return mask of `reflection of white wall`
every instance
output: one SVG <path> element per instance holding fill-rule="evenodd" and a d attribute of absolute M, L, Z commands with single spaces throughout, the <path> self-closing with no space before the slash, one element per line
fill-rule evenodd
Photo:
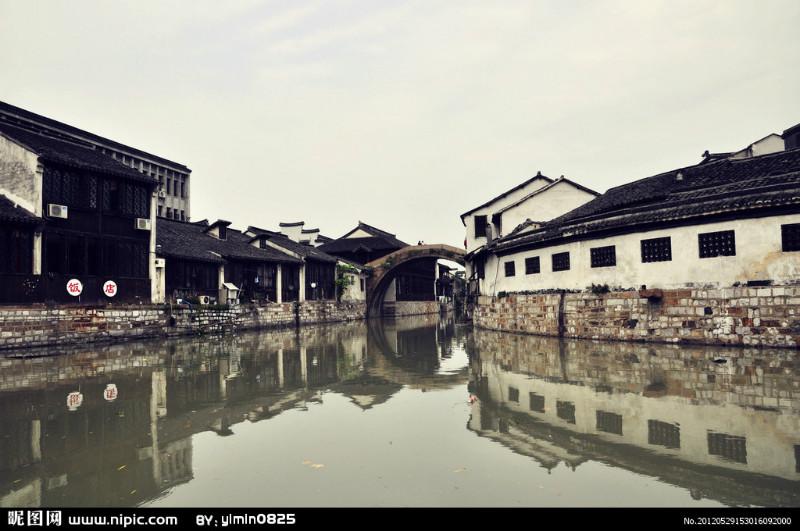
<path fill-rule="evenodd" d="M 800 279 L 800 255 L 795 252 L 782 252 L 781 224 L 800 223 L 800 214 L 755 218 L 649 231 L 578 242 L 521 252 L 502 257 L 490 256 L 486 263 L 486 278 L 482 285 L 482 294 L 493 295 L 500 291 L 514 291 L 548 289 L 584 289 L 592 284 L 607 284 L 612 287 L 637 288 L 644 285 L 663 288 L 702 285 L 730 286 L 738 281 L 770 279 L 778 283 Z M 735 230 L 736 256 L 699 258 L 698 234 L 724 230 Z M 641 263 L 641 239 L 671 237 L 672 261 Z M 591 268 L 590 248 L 614 245 L 617 265 L 612 267 Z M 570 252 L 570 270 L 557 272 L 552 272 L 552 253 Z M 541 273 L 525 275 L 525 258 L 539 256 Z M 505 277 L 503 263 L 514 260 L 516 276 Z"/>
<path fill-rule="evenodd" d="M 608 441 L 635 445 L 658 453 L 675 456 L 688 461 L 765 474 L 796 480 L 794 446 L 800 443 L 800 417 L 767 410 L 758 410 L 730 405 L 693 404 L 691 400 L 672 396 L 650 398 L 634 393 L 600 393 L 589 387 L 533 379 L 528 375 L 505 371 L 498 364 L 484 360 L 482 366 L 482 376 L 488 378 L 488 391 L 493 402 L 501 403 L 512 411 L 521 412 L 534 418 L 581 433 L 596 435 Z M 737 463 L 708 454 L 708 430 L 746 438 L 747 464 Z M 681 448 L 669 449 L 648 443 L 648 423 L 650 419 L 679 425 Z M 623 436 L 598 431 L 596 427 L 596 413 L 598 409 L 623 416 Z M 570 424 L 557 417 L 556 401 L 572 402 L 575 406 L 576 425 Z M 545 397 L 545 413 L 540 413 L 529 410 L 529 395 L 532 391 Z M 509 401 L 508 387 L 519 389 L 519 403 Z"/>

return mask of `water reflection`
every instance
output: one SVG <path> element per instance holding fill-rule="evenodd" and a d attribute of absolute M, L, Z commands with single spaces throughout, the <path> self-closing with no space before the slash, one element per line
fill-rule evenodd
<path fill-rule="evenodd" d="M 226 336 L 143 342 L 68 350 L 60 353 L 21 351 L 0 359 L 0 506 L 267 505 L 688 505 L 693 504 L 798 505 L 800 429 L 798 363 L 794 351 L 730 350 L 569 341 L 475 330 L 435 316 L 418 317 Z M 468 389 L 480 397 L 468 405 Z"/>
<path fill-rule="evenodd" d="M 548 471 L 562 462 L 574 470 L 589 460 L 656 477 L 661 481 L 687 488 L 694 499 L 709 498 L 733 505 L 797 506 L 800 501 L 800 398 L 797 393 L 800 382 L 796 352 L 787 350 L 748 350 L 571 341 L 479 330 L 475 332 L 475 355 L 472 360 L 472 383 L 482 400 L 474 404 L 468 428 L 536 461 Z"/>
<path fill-rule="evenodd" d="M 194 478 L 192 435 L 209 430 L 221 436 L 232 435 L 234 424 L 268 420 L 289 409 L 306 409 L 310 403 L 321 402 L 322 390 L 340 393 L 362 410 L 385 402 L 405 385 L 418 388 L 467 384 L 467 358 L 462 346 L 457 371 L 445 369 L 459 340 L 452 320 L 439 321 L 435 316 L 420 316 L 367 329 L 365 322 L 214 338 L 175 339 L 163 342 L 141 342 L 68 351 L 54 357 L 43 351 L 19 351 L 0 363 L 0 506 L 91 506 L 138 505 Z"/>

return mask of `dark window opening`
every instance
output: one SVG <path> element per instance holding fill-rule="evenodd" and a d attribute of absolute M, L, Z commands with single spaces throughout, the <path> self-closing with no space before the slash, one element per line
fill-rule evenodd
<path fill-rule="evenodd" d="M 509 386 L 508 391 L 509 401 L 512 402 L 519 403 L 519 389 L 512 387 Z"/>
<path fill-rule="evenodd" d="M 529 406 L 530 410 L 543 413 L 545 410 L 545 396 L 541 395 L 531 392 L 529 395 Z"/>
<path fill-rule="evenodd" d="M 221 240 L 226 240 L 227 238 L 227 227 L 223 225 L 219 225 L 218 228 L 218 238 Z M 177 211 L 176 209 L 176 213 L 177 215 Z"/>
<path fill-rule="evenodd" d="M 782 250 L 785 252 L 791 252 L 800 251 L 800 223 L 794 224 L 786 224 L 781 226 L 782 246 Z"/>
<path fill-rule="evenodd" d="M 680 448 L 680 428 L 678 425 L 650 419 L 648 422 L 648 444 L 663 446 L 667 448 Z"/>
<path fill-rule="evenodd" d="M 477 278 L 480 279 L 484 279 L 485 277 L 485 262 L 482 258 L 478 258 L 476 261 L 477 274 Z"/>
<path fill-rule="evenodd" d="M 698 234 L 699 252 L 699 258 L 708 258 L 722 256 L 736 256 L 735 236 L 735 232 L 732 230 Z"/>
<path fill-rule="evenodd" d="M 556 272 L 561 271 L 570 270 L 570 256 L 569 252 L 563 252 L 561 253 L 556 253 L 552 255 L 552 271 Z"/>
<path fill-rule="evenodd" d="M 515 262 L 513 261 L 508 261 L 504 263 L 505 275 L 507 277 L 511 277 L 515 276 Z"/>
<path fill-rule="evenodd" d="M 525 269 L 526 275 L 532 274 L 536 274 L 540 273 L 540 257 L 535 257 L 525 258 Z"/>
<path fill-rule="evenodd" d="M 597 410 L 596 413 L 596 430 L 623 436 L 622 425 L 623 419 L 621 415 L 605 411 Z"/>
<path fill-rule="evenodd" d="M 726 459 L 741 463 L 747 463 L 746 437 L 743 437 L 730 435 L 721 433 L 708 432 L 708 451 L 710 455 L 716 455 Z"/>
<path fill-rule="evenodd" d="M 616 266 L 616 261 L 615 246 L 608 246 L 593 248 L 590 249 L 591 266 L 593 268 Z"/>
<path fill-rule="evenodd" d="M 492 223 L 496 232 L 496 234 L 498 237 L 503 234 L 502 233 L 502 214 L 494 214 L 492 217 Z"/>
<path fill-rule="evenodd" d="M 670 261 L 672 260 L 671 249 L 671 237 L 664 237 L 660 238 L 641 240 L 641 258 L 643 263 L 653 262 Z"/>
<path fill-rule="evenodd" d="M 557 416 L 561 419 L 566 421 L 571 424 L 576 424 L 575 409 L 575 405 L 571 402 L 567 402 L 557 401 L 556 407 L 557 411 Z"/>
<path fill-rule="evenodd" d="M 365 288 L 365 286 L 364 279 L 359 279 L 360 289 L 361 292 L 364 292 Z"/>
<path fill-rule="evenodd" d="M 475 225 L 474 236 L 476 238 L 486 237 L 487 216 L 484 215 L 480 216 L 475 216 L 474 221 Z"/>
<path fill-rule="evenodd" d="M 0 228 L 0 273 L 21 274 L 32 274 L 33 238 L 32 232 L 26 230 L 22 230 L 9 228 Z"/>

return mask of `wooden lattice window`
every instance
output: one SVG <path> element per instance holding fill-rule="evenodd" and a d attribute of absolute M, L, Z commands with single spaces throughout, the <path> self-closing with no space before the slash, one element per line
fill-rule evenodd
<path fill-rule="evenodd" d="M 513 261 L 508 261 L 504 263 L 505 272 L 505 276 L 507 277 L 511 277 L 515 276 L 515 262 Z"/>
<path fill-rule="evenodd" d="M 552 271 L 564 271 L 570 269 L 570 256 L 569 252 L 564 252 L 560 253 L 556 253 L 552 255 Z"/>
<path fill-rule="evenodd" d="M 596 430 L 619 435 L 622 435 L 622 416 L 614 413 L 598 410 L 596 412 Z"/>
<path fill-rule="evenodd" d="M 736 256 L 735 233 L 732 229 L 726 231 L 722 231 L 698 234 L 699 252 L 699 258 L 708 258 L 720 256 Z"/>
<path fill-rule="evenodd" d="M 529 395 L 529 406 L 530 410 L 543 413 L 545 410 L 545 397 L 536 393 L 530 392 Z"/>
<path fill-rule="evenodd" d="M 680 448 L 680 427 L 677 425 L 656 420 L 650 419 L 648 422 L 648 444 L 663 446 L 667 448 Z"/>
<path fill-rule="evenodd" d="M 540 257 L 530 257 L 525 259 L 525 269 L 526 275 L 532 274 L 536 274 L 540 273 Z"/>
<path fill-rule="evenodd" d="M 747 463 L 746 437 L 743 437 L 730 435 L 721 433 L 708 432 L 708 451 L 710 455 L 716 455 L 740 463 Z"/>
<path fill-rule="evenodd" d="M 800 251 L 800 223 L 794 224 L 785 224 L 781 226 L 782 246 L 782 250 L 785 252 L 789 252 Z"/>
<path fill-rule="evenodd" d="M 590 249 L 591 266 L 593 268 L 616 266 L 616 261 L 615 246 L 608 246 L 593 248 Z"/>
<path fill-rule="evenodd" d="M 641 253 L 642 263 L 651 262 L 672 261 L 671 247 L 671 237 L 664 237 L 660 238 L 657 238 L 641 240 Z"/>

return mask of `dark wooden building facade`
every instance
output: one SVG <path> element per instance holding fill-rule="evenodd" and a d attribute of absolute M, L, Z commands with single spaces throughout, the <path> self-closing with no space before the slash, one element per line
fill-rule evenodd
<path fill-rule="evenodd" d="M 12 234 L 16 251 L 16 277 L 6 279 L 13 286 L 2 293 L 0 302 L 10 303 L 51 301 L 63 303 L 130 302 L 150 302 L 151 215 L 156 181 L 76 141 L 60 139 L 0 122 L 0 132 L 7 148 L 4 152 L 5 161 L 0 191 L 12 196 L 21 191 L 34 191 L 28 195 L 34 211 L 28 213 L 38 219 L 37 232 L 41 234 L 41 239 L 7 225 L 3 232 Z M 80 280 L 84 290 L 79 297 L 72 297 L 65 287 L 73 279 Z M 110 280 L 116 282 L 117 290 L 112 299 L 103 290 L 103 285 Z M 37 159 L 37 173 L 26 172 L 24 160 Z M 30 262 L 23 249 L 30 242 Z M 40 171 L 41 189 L 35 184 Z"/>

